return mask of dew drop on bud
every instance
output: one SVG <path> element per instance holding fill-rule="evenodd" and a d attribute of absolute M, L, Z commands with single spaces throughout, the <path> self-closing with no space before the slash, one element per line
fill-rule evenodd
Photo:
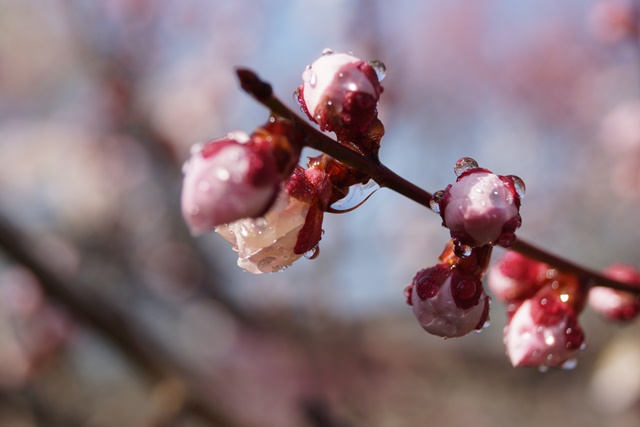
<path fill-rule="evenodd" d="M 331 55 L 336 54 L 334 53 L 336 52 L 329 48 L 325 48 L 322 52 L 323 57 L 324 56 Z"/>
<path fill-rule="evenodd" d="M 455 246 L 454 244 L 454 254 L 460 258 L 466 258 L 470 256 L 472 252 L 472 247 L 467 245 L 460 244 L 456 244 Z"/>
<path fill-rule="evenodd" d="M 511 175 L 507 176 L 511 179 L 514 185 L 515 190 L 520 199 L 524 198 L 526 190 L 526 188 L 525 184 L 523 180 L 517 176 L 513 175 Z"/>
<path fill-rule="evenodd" d="M 437 213 L 440 213 L 440 202 L 444 193 L 444 191 L 440 190 L 434 193 L 429 203 L 430 207 L 431 210 Z"/>
<path fill-rule="evenodd" d="M 459 176 L 468 171 L 479 167 L 477 162 L 473 159 L 469 157 L 463 157 L 456 162 L 454 166 L 454 173 Z"/>
<path fill-rule="evenodd" d="M 382 61 L 378 60 L 372 60 L 367 63 L 374 69 L 379 82 L 381 82 L 386 76 L 387 71 L 385 65 Z"/>
<path fill-rule="evenodd" d="M 320 252 L 319 246 L 317 245 L 311 249 L 304 254 L 304 257 L 310 260 L 312 260 L 318 257 Z"/>
<path fill-rule="evenodd" d="M 561 367 L 562 369 L 567 370 L 572 370 L 576 368 L 577 364 L 577 359 L 573 358 L 571 359 L 569 359 L 562 364 Z"/>
<path fill-rule="evenodd" d="M 372 195 L 381 187 L 372 179 L 364 184 L 355 184 L 349 187 L 348 195 L 334 203 L 330 207 L 330 212 L 335 213 L 347 213 L 359 207 Z"/>

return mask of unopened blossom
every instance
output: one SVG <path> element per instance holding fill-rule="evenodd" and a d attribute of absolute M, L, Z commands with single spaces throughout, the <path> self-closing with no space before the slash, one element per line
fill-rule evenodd
<path fill-rule="evenodd" d="M 550 267 L 543 263 L 530 259 L 519 253 L 511 250 L 506 252 L 492 264 L 489 270 L 487 285 L 496 297 L 505 302 L 510 302 L 531 297 L 539 290 L 547 279 L 547 272 Z"/>
<path fill-rule="evenodd" d="M 513 366 L 532 366 L 541 368 L 554 367 L 562 367 L 569 368 L 575 365 L 573 358 L 578 350 L 585 348 L 584 335 L 577 319 L 577 314 L 572 305 L 565 301 L 561 294 L 555 293 L 550 287 L 541 289 L 533 298 L 527 299 L 520 303 L 510 318 L 508 324 L 504 330 L 504 338 L 507 354 Z"/>
<path fill-rule="evenodd" d="M 257 217 L 265 213 L 275 199 L 282 177 L 278 174 L 275 162 L 271 155 L 250 142 L 248 135 L 241 132 L 235 132 L 224 138 L 212 141 L 195 151 L 190 160 L 186 163 L 181 202 L 183 215 L 192 232 L 195 234 L 214 229 L 216 226 L 245 218 Z"/>
<path fill-rule="evenodd" d="M 524 186 L 519 178 L 501 176 L 494 174 L 487 170 L 479 168 L 473 159 L 463 158 L 456 165 L 456 169 L 462 161 L 471 162 L 473 166 L 460 172 L 457 181 L 446 188 L 439 199 L 438 209 L 443 220 L 443 225 L 449 228 L 451 236 L 457 244 L 467 245 L 471 247 L 476 247 L 488 244 L 500 244 L 508 246 L 515 240 L 515 230 L 521 225 L 521 219 L 519 214 L 520 198 L 524 190 Z"/>
<path fill-rule="evenodd" d="M 338 134 L 361 134 L 366 132 L 377 115 L 377 104 L 382 90 L 374 69 L 366 62 L 350 54 L 325 51 L 326 52 L 305 70 L 302 77 L 304 82 L 298 90 L 298 98 L 302 108 L 307 114 L 311 120 L 319 124 L 322 130 L 334 131 Z"/>
<path fill-rule="evenodd" d="M 254 274 L 277 272 L 286 268 L 303 255 L 294 252 L 299 233 L 303 227 L 309 210 L 310 204 L 290 196 L 286 191 L 282 190 L 272 208 L 263 218 L 247 218 L 219 226 L 214 230 L 232 244 L 233 248 L 238 254 L 238 266 Z"/>
<path fill-rule="evenodd" d="M 238 253 L 238 266 L 254 274 L 276 272 L 284 269 L 310 251 L 317 251 L 317 246 L 321 238 L 323 214 L 331 194 L 331 184 L 325 172 L 314 168 L 304 169 L 297 167 L 281 190 L 273 206 L 263 217 L 254 219 L 249 218 L 222 225 L 215 229 L 218 233 L 233 245 L 233 249 Z"/>
<path fill-rule="evenodd" d="M 488 321 L 490 301 L 482 286 L 482 282 L 476 277 L 463 273 L 457 269 L 443 264 L 439 264 L 417 273 L 407 290 L 410 294 L 410 301 L 414 314 L 422 327 L 429 333 L 446 338 L 463 336 L 474 330 L 481 330 Z"/>
<path fill-rule="evenodd" d="M 588 301 L 590 307 L 608 320 L 628 321 L 636 317 L 640 314 L 640 295 L 627 292 L 599 286 L 595 286 L 589 290 Z M 640 272 L 632 267 L 620 264 L 616 264 L 605 270 L 605 275 L 610 277 L 637 287 L 640 291 Z"/>

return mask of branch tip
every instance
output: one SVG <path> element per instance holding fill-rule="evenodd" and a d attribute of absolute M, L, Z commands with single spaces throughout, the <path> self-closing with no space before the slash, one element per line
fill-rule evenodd
<path fill-rule="evenodd" d="M 260 101 L 265 101 L 272 97 L 273 90 L 270 84 L 260 79 L 258 75 L 253 71 L 247 68 L 237 67 L 236 72 L 242 89 Z"/>

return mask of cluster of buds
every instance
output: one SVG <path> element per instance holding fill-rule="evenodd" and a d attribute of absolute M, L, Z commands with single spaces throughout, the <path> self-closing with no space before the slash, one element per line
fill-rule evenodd
<path fill-rule="evenodd" d="M 214 230 L 230 243 L 238 255 L 238 265 L 247 271 L 258 274 L 283 270 L 304 255 L 314 257 L 318 252 L 324 213 L 332 210 L 331 205 L 347 196 L 351 187 L 365 184 L 370 177 L 326 155 L 308 159 L 306 169 L 298 165 L 305 137 L 289 119 L 271 116 L 270 121 L 249 135 L 243 132 L 234 132 L 225 137 L 194 148 L 191 159 L 185 164 L 182 197 L 182 214 L 194 235 Z M 376 158 L 384 128 L 377 118 L 377 104 L 382 90 L 378 75 L 385 68 L 380 62 L 368 63 L 351 55 L 325 50 L 322 56 L 303 72 L 303 83 L 297 91 L 301 109 L 324 130 L 336 132 L 337 142 L 369 158 Z"/>
<path fill-rule="evenodd" d="M 504 340 L 508 356 L 514 366 L 533 366 L 544 370 L 549 367 L 571 368 L 575 366 L 575 353 L 586 348 L 583 331 L 578 322 L 578 316 L 583 309 L 586 301 L 586 285 L 573 275 L 559 272 L 547 265 L 527 258 L 520 254 L 512 251 L 507 251 L 492 266 L 489 272 L 488 285 L 495 297 L 507 304 L 508 323 L 504 330 Z"/>
<path fill-rule="evenodd" d="M 468 257 L 462 258 L 455 255 L 453 242 L 449 241 L 439 258 L 441 262 L 432 267 L 421 270 L 414 277 L 411 284 L 405 288 L 405 295 L 420 325 L 429 333 L 445 338 L 461 337 L 475 330 L 479 331 L 488 326 L 490 299 L 485 293 L 482 283 L 482 278 L 489 264 L 492 248 L 491 244 L 473 249 Z"/>
<path fill-rule="evenodd" d="M 371 178 L 362 171 L 326 154 L 308 159 L 304 168 L 299 163 L 302 149 L 311 139 L 298 120 L 288 113 L 287 118 L 276 115 L 250 135 L 239 131 L 197 147 L 186 164 L 181 210 L 193 234 L 214 230 L 230 243 L 238 255 L 238 265 L 247 271 L 257 274 L 283 270 L 302 257 L 314 258 L 318 254 L 324 214 L 339 212 L 336 202 L 347 201 L 355 188 L 366 186 Z M 516 240 L 515 232 L 521 226 L 520 205 L 526 189 L 523 181 L 515 175 L 498 175 L 480 167 L 474 159 L 464 157 L 455 164 L 456 182 L 433 195 L 429 205 L 441 218 L 451 237 L 436 265 L 419 271 L 405 290 L 406 300 L 420 324 L 429 333 L 446 338 L 459 337 L 488 326 L 490 299 L 483 287 L 482 279 L 488 269 L 494 245 L 510 248 Z M 507 304 L 508 323 L 504 330 L 504 341 L 513 366 L 573 367 L 576 352 L 586 347 L 578 318 L 588 299 L 592 307 L 608 319 L 629 320 L 640 313 L 640 298 L 632 294 L 594 286 L 587 295 L 589 285 L 574 275 L 562 272 L 508 250 L 491 268 L 488 284 L 496 297 Z M 383 89 L 380 83 L 386 71 L 380 61 L 366 62 L 352 55 L 326 51 L 302 73 L 303 84 L 294 92 L 302 111 L 325 132 L 333 132 L 338 143 L 372 165 L 379 166 L 378 153 L 385 128 L 378 118 L 377 105 Z M 278 104 L 271 94 L 271 88 L 247 70 L 239 71 L 244 88 L 260 82 L 266 85 L 249 91 L 266 105 Z M 605 272 L 611 277 L 640 288 L 640 272 L 624 266 L 615 266 Z"/>
<path fill-rule="evenodd" d="M 454 171 L 457 176 L 456 182 L 448 186 L 445 190 L 436 192 L 430 204 L 432 210 L 441 214 L 444 226 L 450 230 L 451 238 L 440 257 L 440 264 L 419 271 L 405 291 L 407 300 L 420 324 L 429 333 L 446 338 L 459 337 L 488 326 L 490 300 L 483 289 L 482 278 L 489 265 L 492 249 L 495 244 L 509 246 L 515 239 L 515 231 L 521 224 L 519 212 L 520 200 L 524 195 L 525 187 L 521 179 L 515 176 L 500 176 L 482 168 L 472 158 L 462 158 L 454 165 Z"/>

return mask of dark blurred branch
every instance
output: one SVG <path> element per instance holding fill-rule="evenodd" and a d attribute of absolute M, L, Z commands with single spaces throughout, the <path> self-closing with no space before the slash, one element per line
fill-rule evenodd
<path fill-rule="evenodd" d="M 252 96 L 260 103 L 269 108 L 272 113 L 290 120 L 306 135 L 305 141 L 306 145 L 324 152 L 348 165 L 353 167 L 365 173 L 382 187 L 386 187 L 430 209 L 431 194 L 396 174 L 385 166 L 341 145 L 316 129 L 280 101 L 272 92 L 271 85 L 260 79 L 256 73 L 248 69 L 241 68 L 236 71 L 242 88 Z M 575 274 L 590 286 L 603 286 L 640 295 L 640 288 L 609 278 L 595 271 L 570 261 L 518 238 L 510 249 L 521 253 L 530 258 L 550 265 L 564 272 Z"/>
<path fill-rule="evenodd" d="M 32 271 L 38 278 L 46 296 L 62 307 L 80 324 L 87 327 L 97 333 L 112 344 L 152 382 L 173 381 L 180 385 L 185 391 L 182 409 L 207 421 L 210 425 L 231 427 L 242 425 L 233 421 L 219 408 L 214 407 L 211 403 L 203 400 L 197 392 L 189 373 L 160 345 L 148 334 L 133 325 L 124 312 L 102 300 L 73 292 L 72 289 L 88 289 L 80 284 L 62 280 L 41 262 L 30 250 L 26 238 L 4 218 L 0 218 L 0 248 L 11 258 Z"/>

